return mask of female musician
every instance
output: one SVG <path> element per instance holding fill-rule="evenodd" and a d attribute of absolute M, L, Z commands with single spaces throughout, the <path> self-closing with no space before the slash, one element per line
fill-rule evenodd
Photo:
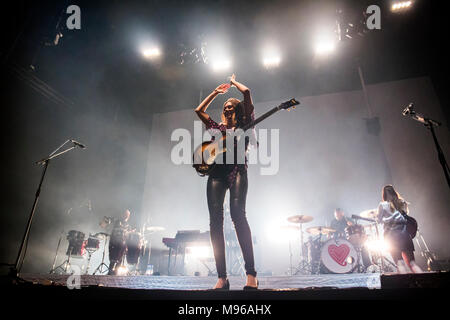
<path fill-rule="evenodd" d="M 207 199 L 210 218 L 210 232 L 218 276 L 218 280 L 213 289 L 220 290 L 229 290 L 229 283 L 226 272 L 225 249 L 223 226 L 224 217 L 223 212 L 223 206 L 226 190 L 230 190 L 230 214 L 234 225 L 245 263 L 245 268 L 247 276 L 245 290 L 257 289 L 258 285 L 254 265 L 254 258 L 251 231 L 246 216 L 245 207 L 248 184 L 247 177 L 247 165 L 234 162 L 229 164 L 225 160 L 223 164 L 217 164 L 207 181 Z M 219 130 L 222 135 L 226 134 L 227 129 L 241 128 L 254 119 L 254 108 L 249 88 L 237 82 L 233 73 L 229 85 L 236 87 L 243 95 L 243 101 L 233 98 L 228 99 L 223 105 L 222 122 L 218 123 L 211 119 L 206 110 L 215 97 L 226 92 L 227 88 L 221 85 L 205 98 L 195 110 L 198 116 L 205 124 L 207 130 Z M 235 156 L 238 151 L 235 144 Z M 245 144 L 246 150 L 248 143 L 247 138 Z"/>
<path fill-rule="evenodd" d="M 406 273 L 406 268 L 405 264 L 415 273 L 422 272 L 421 268 L 415 263 L 414 250 L 414 245 L 410 235 L 409 234 L 406 229 L 407 220 L 404 215 L 408 214 L 408 203 L 396 191 L 392 185 L 387 185 L 383 187 L 382 194 L 382 202 L 380 202 L 378 209 L 378 222 L 382 222 L 384 225 L 384 237 L 389 243 L 391 247 L 390 252 L 392 257 L 397 265 L 399 273 Z"/>

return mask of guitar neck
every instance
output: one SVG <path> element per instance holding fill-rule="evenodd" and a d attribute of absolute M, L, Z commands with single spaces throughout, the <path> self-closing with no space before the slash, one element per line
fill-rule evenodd
<path fill-rule="evenodd" d="M 274 108 L 270 110 L 253 121 L 243 127 L 242 130 L 245 131 L 252 127 L 256 125 L 267 118 L 275 113 L 279 110 L 279 107 L 274 107 Z"/>

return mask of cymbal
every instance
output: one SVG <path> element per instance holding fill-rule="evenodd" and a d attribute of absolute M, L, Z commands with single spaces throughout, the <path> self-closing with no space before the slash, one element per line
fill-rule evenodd
<path fill-rule="evenodd" d="M 296 223 L 306 223 L 311 222 L 314 218 L 312 216 L 302 215 L 296 215 L 292 216 L 287 218 L 287 219 L 289 222 Z"/>
<path fill-rule="evenodd" d="M 378 215 L 378 210 L 376 209 L 367 209 L 369 210 L 362 211 L 359 215 L 362 217 L 366 218 L 375 219 Z"/>
<path fill-rule="evenodd" d="M 153 232 L 164 231 L 165 229 L 164 227 L 156 226 L 149 226 L 151 227 L 147 227 L 146 230 L 146 231 Z"/>
<path fill-rule="evenodd" d="M 317 226 L 315 227 L 311 227 L 306 229 L 306 233 L 307 232 L 313 235 L 326 234 L 324 235 L 336 232 L 336 230 L 332 228 L 321 226 Z"/>

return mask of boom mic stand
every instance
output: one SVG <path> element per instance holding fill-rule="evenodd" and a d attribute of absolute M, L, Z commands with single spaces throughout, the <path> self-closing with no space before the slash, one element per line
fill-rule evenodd
<path fill-rule="evenodd" d="M 18 254 L 14 265 L 9 272 L 11 276 L 18 277 L 24 261 L 29 238 L 30 231 L 32 223 L 41 191 L 42 186 L 45 176 L 50 160 L 72 150 L 77 147 L 85 148 L 85 146 L 73 140 L 70 139 L 66 141 L 49 155 L 45 158 L 36 162 L 36 163 L 44 166 L 38 187 L 36 192 L 35 197 L 30 214 L 24 234 Z M 73 146 L 62 151 L 58 152 L 62 147 L 69 142 L 73 142 Z"/>
<path fill-rule="evenodd" d="M 402 114 L 405 116 L 409 114 L 412 119 L 417 121 L 421 123 L 430 130 L 433 138 L 438 155 L 438 158 L 444 172 L 447 183 L 450 189 L 450 169 L 446 160 L 443 152 L 437 139 L 435 132 L 434 127 L 438 127 L 441 126 L 441 123 L 432 119 L 428 118 L 416 113 L 414 109 L 414 105 L 415 104 L 411 103 L 403 110 Z"/>

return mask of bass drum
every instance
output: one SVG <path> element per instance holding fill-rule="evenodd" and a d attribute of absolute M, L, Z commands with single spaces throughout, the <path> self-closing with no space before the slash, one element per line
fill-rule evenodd
<path fill-rule="evenodd" d="M 348 241 L 340 238 L 328 240 L 322 247 L 321 252 L 321 266 L 331 273 L 343 274 L 352 272 L 357 266 L 357 252 L 353 245 Z"/>

